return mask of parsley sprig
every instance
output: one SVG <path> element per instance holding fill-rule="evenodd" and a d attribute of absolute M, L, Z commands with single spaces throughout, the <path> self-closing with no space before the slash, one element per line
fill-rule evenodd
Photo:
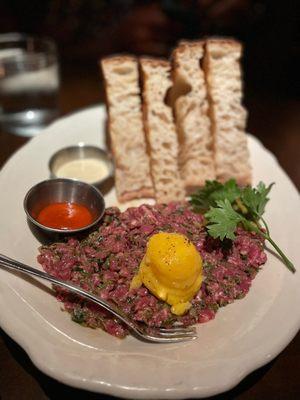
<path fill-rule="evenodd" d="M 190 202 L 195 212 L 200 212 L 204 213 L 207 223 L 207 229 L 210 236 L 222 240 L 226 239 L 235 240 L 235 231 L 238 225 L 242 225 L 246 230 L 255 232 L 269 242 L 274 248 L 280 256 L 282 260 L 289 270 L 294 273 L 296 270 L 293 264 L 273 240 L 270 235 L 269 227 L 263 216 L 267 202 L 269 201 L 268 195 L 274 183 L 267 186 L 261 181 L 255 189 L 249 186 L 242 188 L 239 187 L 234 179 L 232 179 L 223 184 L 216 181 L 206 181 L 206 185 L 194 193 L 191 197 Z"/>

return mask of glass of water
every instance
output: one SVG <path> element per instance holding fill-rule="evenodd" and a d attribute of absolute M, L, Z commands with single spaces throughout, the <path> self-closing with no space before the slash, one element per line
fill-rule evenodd
<path fill-rule="evenodd" d="M 48 124 L 58 116 L 59 69 L 56 47 L 52 40 L 32 37 L 24 34 L 14 33 L 0 34 L 0 120 L 1 130 L 23 136 L 32 136 L 37 134 Z"/>

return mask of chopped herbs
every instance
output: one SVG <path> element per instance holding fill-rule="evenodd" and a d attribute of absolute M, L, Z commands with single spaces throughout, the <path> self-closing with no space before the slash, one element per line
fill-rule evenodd
<path fill-rule="evenodd" d="M 209 271 L 215 268 L 215 265 L 206 261 L 203 262 L 203 267 L 205 271 Z"/>
<path fill-rule="evenodd" d="M 110 257 L 108 256 L 104 262 L 102 266 L 103 266 L 104 269 L 109 269 L 110 265 Z"/>
<path fill-rule="evenodd" d="M 75 308 L 73 311 L 72 316 L 72 320 L 77 323 L 82 324 L 84 323 L 86 317 L 85 312 L 81 309 L 83 308 Z"/>

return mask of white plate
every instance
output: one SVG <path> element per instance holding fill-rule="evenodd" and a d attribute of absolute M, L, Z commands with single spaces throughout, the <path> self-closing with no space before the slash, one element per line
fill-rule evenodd
<path fill-rule="evenodd" d="M 300 327 L 300 308 L 293 305 L 300 305 L 300 271 L 295 274 L 290 273 L 276 257 L 269 252 L 267 263 L 254 281 L 247 297 L 220 310 L 213 321 L 198 326 L 199 339 L 190 343 L 166 345 L 145 344 L 132 337 L 119 340 L 101 331 L 84 328 L 72 322 L 68 313 L 59 311 L 61 306 L 52 295 L 39 286 L 6 271 L 0 270 L 0 324 L 9 335 L 24 348 L 38 368 L 54 378 L 72 386 L 129 398 L 181 398 L 204 397 L 222 392 L 234 386 L 249 373 L 274 358 L 294 337 Z M 27 225 L 22 203 L 25 194 L 32 185 L 48 177 L 48 159 L 58 148 L 83 141 L 90 144 L 104 145 L 104 125 L 105 113 L 103 108 L 95 107 L 61 119 L 46 129 L 44 133 L 33 139 L 13 156 L 3 168 L 0 175 L 1 199 L 0 252 L 39 268 L 36 258 L 39 244 L 32 235 Z M 271 200 L 267 207 L 266 218 L 269 223 L 274 238 L 299 267 L 298 234 L 300 230 L 299 197 L 294 186 L 273 157 L 257 140 L 250 136 L 249 140 L 255 181 L 276 182 L 271 194 Z M 114 191 L 107 198 L 108 205 L 115 202 Z"/>

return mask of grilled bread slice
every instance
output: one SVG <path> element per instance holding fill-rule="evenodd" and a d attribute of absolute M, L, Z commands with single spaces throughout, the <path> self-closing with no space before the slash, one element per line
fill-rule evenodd
<path fill-rule="evenodd" d="M 206 43 L 204 62 L 210 106 L 211 119 L 212 123 L 212 130 L 214 142 L 214 155 L 217 179 L 223 182 L 231 178 L 235 178 L 237 182 L 241 185 L 251 184 L 251 170 L 247 143 L 247 139 L 245 131 L 247 114 L 241 103 L 242 97 L 242 86 L 240 62 L 242 47 L 240 43 L 234 40 L 228 39 L 209 39 Z"/>
<path fill-rule="evenodd" d="M 168 91 L 172 84 L 170 76 L 171 66 L 169 62 L 163 59 L 141 58 L 140 61 L 143 90 L 143 99 L 144 121 L 147 140 L 150 148 L 151 164 L 151 171 L 155 189 L 155 195 L 157 202 L 162 203 L 184 200 L 185 196 L 185 192 L 183 182 L 180 175 L 178 164 L 178 153 L 179 151 L 177 134 L 173 116 L 172 109 L 164 102 Z"/>
<path fill-rule="evenodd" d="M 180 152 L 179 161 L 181 174 L 184 180 L 186 190 L 189 193 L 199 186 L 203 186 L 206 180 L 211 180 L 215 178 L 215 172 L 213 152 L 213 144 L 210 119 L 208 113 L 208 103 L 206 86 L 204 72 L 201 66 L 204 55 L 204 41 L 197 41 L 193 42 L 181 41 L 172 53 L 172 65 L 173 69 L 172 76 L 174 85 L 171 92 L 170 100 L 173 105 L 175 113 L 180 145 Z"/>
<path fill-rule="evenodd" d="M 122 202 L 137 198 L 148 197 L 154 197 L 154 191 L 150 171 L 150 160 L 147 153 L 143 123 L 140 88 L 139 83 L 138 61 L 135 57 L 127 56 L 113 56 L 101 60 L 101 64 L 105 85 L 108 114 L 108 128 L 115 165 L 115 182 L 118 200 Z"/>

